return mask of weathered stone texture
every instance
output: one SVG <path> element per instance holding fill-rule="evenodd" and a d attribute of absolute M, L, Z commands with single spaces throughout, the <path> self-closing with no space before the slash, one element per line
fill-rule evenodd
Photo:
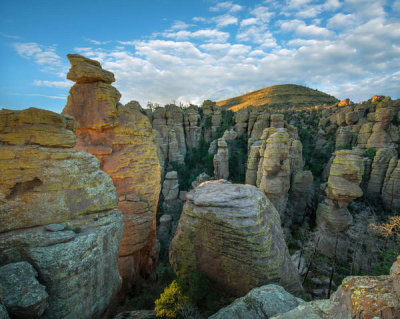
<path fill-rule="evenodd" d="M 69 117 L 37 109 L 29 109 L 21 111 L 1 110 L 2 133 L 10 132 L 7 127 L 23 127 L 19 132 L 21 136 L 13 145 L 11 142 L 0 144 L 0 174 L 2 181 L 0 185 L 0 266 L 6 267 L 12 263 L 29 262 L 37 272 L 39 282 L 46 287 L 48 307 L 41 318 L 94 318 L 102 315 L 121 287 L 117 264 L 118 255 L 123 229 L 123 220 L 121 212 L 116 210 L 117 198 L 114 186 L 109 176 L 99 169 L 99 161 L 92 155 L 72 148 L 74 139 L 69 139 L 67 145 L 59 136 L 73 136 L 73 131 L 65 132 L 78 126 Z M 39 130 L 46 134 L 38 144 L 32 142 L 29 137 L 34 136 Z M 26 132 L 26 137 L 22 136 L 22 132 Z"/>
<path fill-rule="evenodd" d="M 175 272 L 186 279 L 190 270 L 204 271 L 221 288 L 231 294 L 239 296 L 245 294 L 254 287 L 273 282 L 280 284 L 290 291 L 297 291 L 301 289 L 298 279 L 298 274 L 291 261 L 283 236 L 278 212 L 263 193 L 254 186 L 228 183 L 222 180 L 207 182 L 202 184 L 186 196 L 187 200 L 182 213 L 176 233 L 170 246 L 170 261 Z"/>
<path fill-rule="evenodd" d="M 120 270 L 125 286 L 129 286 L 132 280 L 130 271 L 126 273 L 128 264 L 135 263 L 135 273 L 151 271 L 155 263 L 151 254 L 156 237 L 155 231 L 156 223 L 155 218 L 160 188 L 161 170 L 151 124 L 148 117 L 137 102 L 133 101 L 124 106 L 118 102 L 120 98 L 119 92 L 109 84 L 95 78 L 88 80 L 81 84 L 80 77 L 74 79 L 77 83 L 71 88 L 67 104 L 62 113 L 74 116 L 80 126 L 76 131 L 77 139 L 76 148 L 83 150 L 96 156 L 100 161 L 101 167 L 112 179 L 116 188 L 119 202 L 118 207 L 123 213 L 125 221 L 125 229 L 120 252 Z M 174 126 L 176 122 L 182 123 L 182 113 L 176 115 L 175 108 L 170 108 L 166 117 Z M 86 58 L 82 57 L 77 60 L 69 57 L 72 70 L 88 63 Z M 155 119 L 159 119 L 156 110 L 153 115 Z M 181 124 L 180 140 L 183 135 L 183 128 Z M 126 256 L 133 260 L 128 262 Z M 78 75 L 84 77 L 84 73 Z"/>

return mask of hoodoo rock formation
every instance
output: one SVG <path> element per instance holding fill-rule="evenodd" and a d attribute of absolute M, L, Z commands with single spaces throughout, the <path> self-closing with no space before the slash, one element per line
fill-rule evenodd
<path fill-rule="evenodd" d="M 346 250 L 346 245 L 342 243 L 343 231 L 347 230 L 352 221 L 352 217 L 347 208 L 348 204 L 353 200 L 363 195 L 360 185 L 364 171 L 363 161 L 358 150 L 340 150 L 335 152 L 335 156 L 332 163 L 326 191 L 327 197 L 323 202 L 319 204 L 317 211 L 317 224 L 322 233 L 320 249 L 327 255 L 334 255 L 335 251 L 336 241 L 339 241 L 338 250 L 343 254 Z"/>
<path fill-rule="evenodd" d="M 157 153 L 157 149 L 150 121 L 137 102 L 131 102 L 124 106 L 118 102 L 121 95 L 110 83 L 114 81 L 114 77 L 110 72 L 103 70 L 98 62 L 71 53 L 68 57 L 72 66 L 66 78 L 76 82 L 71 89 L 63 114 L 73 115 L 80 126 L 76 131 L 77 141 L 76 148 L 95 155 L 100 160 L 100 166 L 113 180 L 118 196 L 118 207 L 124 215 L 125 227 L 120 251 L 119 268 L 124 283 L 124 287 L 129 288 L 133 279 L 142 274 L 146 275 L 156 266 L 157 253 L 154 249 L 156 242 L 156 221 L 155 217 L 160 189 L 161 170 Z M 90 77 L 86 71 L 90 69 Z M 176 118 L 171 115 L 171 120 Z"/>
<path fill-rule="evenodd" d="M 281 228 L 279 214 L 265 195 L 254 186 L 238 184 L 232 184 L 222 180 L 205 182 L 186 195 L 187 200 L 180 218 L 177 230 L 170 246 L 170 262 L 175 272 L 185 279 L 192 270 L 204 271 L 221 288 L 230 294 L 241 296 L 245 294 L 253 288 L 269 283 L 278 283 L 290 291 L 297 291 L 301 290 L 297 271 L 291 261 Z"/>
<path fill-rule="evenodd" d="M 42 314 L 41 318 L 100 318 L 121 287 L 117 261 L 123 230 L 123 218 L 121 212 L 115 209 L 117 205 L 117 198 L 114 186 L 109 176 L 99 169 L 99 162 L 94 156 L 80 150 L 73 149 L 76 141 L 74 131 L 78 125 L 71 117 L 61 115 L 48 111 L 32 108 L 21 111 L 0 110 L 0 267 L 5 306 L 9 308 L 11 317 L 27 313 L 31 316 Z"/>

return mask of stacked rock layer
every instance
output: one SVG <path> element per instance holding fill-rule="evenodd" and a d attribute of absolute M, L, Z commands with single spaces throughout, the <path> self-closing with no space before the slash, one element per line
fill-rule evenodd
<path fill-rule="evenodd" d="M 156 225 L 155 218 L 160 188 L 160 180 L 161 172 L 154 135 L 149 120 L 137 102 L 131 102 L 124 106 L 118 102 L 121 95 L 110 83 L 114 81 L 114 77 L 111 72 L 103 70 L 98 62 L 78 55 L 68 55 L 71 65 L 67 78 L 77 83 L 70 90 L 67 104 L 63 110 L 63 114 L 68 114 L 75 117 L 80 126 L 76 131 L 77 139 L 76 148 L 95 155 L 100 161 L 101 167 L 113 180 L 118 196 L 118 208 L 123 212 L 125 224 L 124 234 L 120 251 L 119 268 L 125 287 L 129 288 L 134 278 L 142 274 L 146 275 L 154 269 L 157 257 L 155 229 Z"/>
<path fill-rule="evenodd" d="M 21 111 L 0 110 L 0 266 L 2 277 L 3 294 L 8 297 L 3 300 L 12 317 L 28 311 L 30 316 L 42 314 L 42 318 L 86 318 L 101 317 L 121 287 L 117 263 L 123 228 L 122 214 L 116 209 L 117 199 L 115 188 L 109 176 L 99 169 L 99 160 L 88 153 L 74 149 L 76 139 L 73 131 L 78 125 L 72 118 L 48 111 L 31 108 Z M 33 289 L 27 293 L 28 286 Z M 40 283 L 35 284 L 36 278 Z"/>

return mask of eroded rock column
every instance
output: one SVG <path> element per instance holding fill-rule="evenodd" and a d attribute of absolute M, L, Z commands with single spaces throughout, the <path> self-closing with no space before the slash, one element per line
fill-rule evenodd
<path fill-rule="evenodd" d="M 74 116 L 80 125 L 76 132 L 77 138 L 77 148 L 95 155 L 100 161 L 101 167 L 113 180 L 118 196 L 118 207 L 124 215 L 125 229 L 120 251 L 119 266 L 120 272 L 124 282 L 124 288 L 129 288 L 136 276 L 149 274 L 156 265 L 157 253 L 154 249 L 156 242 L 156 212 L 160 189 L 161 168 L 157 154 L 157 150 L 150 121 L 137 102 L 131 102 L 124 106 L 119 103 L 120 94 L 111 84 L 114 80 L 113 74 L 102 69 L 98 62 L 78 55 L 68 55 L 71 65 L 67 78 L 77 83 L 70 90 L 67 104 L 62 113 Z"/>

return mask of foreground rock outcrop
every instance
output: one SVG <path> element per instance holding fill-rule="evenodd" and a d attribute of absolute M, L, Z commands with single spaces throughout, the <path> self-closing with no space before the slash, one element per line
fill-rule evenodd
<path fill-rule="evenodd" d="M 216 314 L 212 315 L 209 319 L 224 319 L 228 318 L 233 319 L 243 319 L 247 318 L 252 319 L 264 319 L 279 314 L 287 312 L 298 306 L 300 304 L 305 302 L 300 299 L 295 297 L 289 293 L 281 286 L 272 284 L 252 289 L 246 296 L 237 299 L 230 305 L 219 310 Z"/>
<path fill-rule="evenodd" d="M 71 88 L 67 104 L 62 113 L 74 116 L 80 126 L 76 131 L 77 139 L 76 148 L 95 155 L 100 160 L 100 166 L 112 179 L 116 188 L 119 202 L 118 207 L 124 215 L 125 227 L 124 234 L 120 251 L 119 268 L 125 288 L 129 289 L 134 279 L 141 274 L 145 275 L 150 273 L 155 266 L 157 257 L 155 228 L 156 224 L 155 218 L 160 188 L 161 171 L 155 141 L 150 121 L 137 102 L 131 102 L 124 106 L 119 103 L 120 95 L 117 89 L 109 84 L 115 80 L 107 71 L 103 70 L 98 62 L 78 55 L 72 54 L 67 56 L 72 66 L 67 78 L 77 83 Z M 87 68 L 92 72 L 90 78 L 86 73 Z M 176 117 L 171 115 L 171 120 Z"/>
<path fill-rule="evenodd" d="M 3 292 L 7 294 L 4 302 L 11 307 L 10 313 L 29 311 L 30 315 L 43 313 L 41 318 L 100 318 L 121 287 L 117 263 L 123 228 L 122 214 L 116 209 L 117 199 L 115 188 L 109 176 L 99 169 L 99 160 L 88 153 L 74 149 L 76 122 L 70 117 L 43 110 L 31 108 L 21 111 L 0 110 L 0 255 L 1 281 L 5 280 Z M 31 299 L 12 300 L 12 296 L 30 295 L 36 292 L 40 292 L 41 297 L 35 302 Z M 10 278 L 4 278 L 4 272 L 17 273 L 22 266 L 24 270 L 24 276 L 17 276 L 14 282 L 9 282 Z M 28 292 L 24 291 L 29 285 L 33 290 Z M 29 273 L 33 273 L 30 279 L 24 279 Z M 36 272 L 39 283 L 35 283 Z M 13 292 L 4 292 L 10 288 Z"/>
<path fill-rule="evenodd" d="M 300 291 L 301 287 L 299 283 L 298 274 L 291 261 L 283 236 L 278 213 L 265 195 L 254 186 L 229 183 L 223 180 L 202 183 L 194 190 L 186 195 L 187 200 L 180 218 L 177 230 L 170 246 L 170 262 L 175 272 L 185 279 L 191 270 L 203 271 L 222 289 L 231 294 L 238 296 L 244 295 L 253 288 L 268 283 L 278 283 L 290 291 Z"/>
<path fill-rule="evenodd" d="M 373 277 L 367 276 L 348 277 L 343 280 L 342 284 L 329 300 L 317 300 L 299 305 L 298 307 L 286 313 L 273 317 L 275 319 L 295 319 L 299 318 L 314 319 L 336 319 L 359 318 L 371 319 L 375 318 L 388 319 L 400 318 L 400 255 L 391 268 L 390 275 Z"/>

